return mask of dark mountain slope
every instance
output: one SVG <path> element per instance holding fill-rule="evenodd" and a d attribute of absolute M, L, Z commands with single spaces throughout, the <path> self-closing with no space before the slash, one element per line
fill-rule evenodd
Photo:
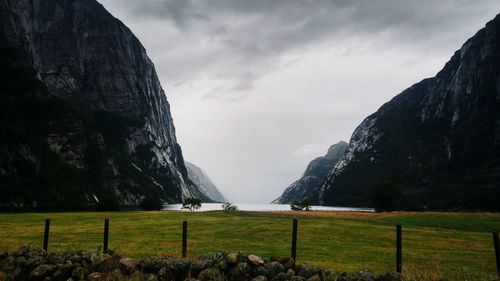
<path fill-rule="evenodd" d="M 342 141 L 331 146 L 325 156 L 316 158 L 309 163 L 301 178 L 288 187 L 279 198 L 275 199 L 272 203 L 281 204 L 288 204 L 300 199 L 307 197 L 323 182 L 328 174 L 342 157 L 348 147 L 348 143 Z"/>
<path fill-rule="evenodd" d="M 105 208 L 119 206 L 135 206 L 145 197 L 158 197 L 170 202 L 179 202 L 184 198 L 193 196 L 207 199 L 188 178 L 181 150 L 177 142 L 168 102 L 159 82 L 153 65 L 139 41 L 120 21 L 116 19 L 94 0 L 80 1 L 60 0 L 28 1 L 0 0 L 0 36 L 2 84 L 0 90 L 0 124 L 2 132 L 0 154 L 0 204 L 5 208 L 79 209 L 101 205 Z"/>
<path fill-rule="evenodd" d="M 379 204 L 378 199 L 396 202 L 395 208 L 464 209 L 500 210 L 500 16 L 497 16 L 473 37 L 469 39 L 434 78 L 425 79 L 404 91 L 363 121 L 352 135 L 347 153 L 329 174 L 328 178 L 314 194 L 320 204 L 350 206 L 373 206 Z"/>

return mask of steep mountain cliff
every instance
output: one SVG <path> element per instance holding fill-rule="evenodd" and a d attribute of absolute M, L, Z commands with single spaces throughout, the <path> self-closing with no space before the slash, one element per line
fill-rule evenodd
<path fill-rule="evenodd" d="M 130 30 L 94 0 L 79 1 L 63 0 L 0 0 L 2 83 L 0 94 L 2 111 L 0 117 L 2 134 L 0 150 L 0 204 L 5 208 L 83 208 L 87 206 L 100 206 L 107 208 L 120 205 L 135 206 L 145 197 L 159 197 L 169 202 L 180 202 L 183 198 L 199 194 L 197 187 L 189 180 L 180 147 L 176 140 L 174 127 L 168 103 L 153 66 L 143 47 Z"/>
<path fill-rule="evenodd" d="M 388 204 L 393 208 L 464 209 L 500 210 L 500 14 L 473 37 L 467 41 L 436 76 L 422 81 L 412 86 L 385 104 L 376 112 L 365 119 L 353 133 L 347 152 L 335 166 L 322 186 L 314 194 L 319 203 L 329 205 L 356 206 L 370 206 Z"/>
<path fill-rule="evenodd" d="M 192 163 L 185 161 L 189 179 L 198 187 L 198 190 L 212 201 L 215 202 L 225 202 L 226 200 L 205 172 L 200 168 Z"/>
<path fill-rule="evenodd" d="M 316 158 L 309 163 L 305 171 L 300 179 L 296 181 L 287 188 L 279 198 L 275 199 L 272 203 L 277 204 L 289 204 L 294 201 L 308 197 L 314 192 L 326 178 L 328 174 L 342 157 L 348 147 L 348 143 L 342 141 L 331 146 L 325 156 Z"/>

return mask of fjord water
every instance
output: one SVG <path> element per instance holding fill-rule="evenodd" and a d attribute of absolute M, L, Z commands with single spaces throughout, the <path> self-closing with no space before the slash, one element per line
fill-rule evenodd
<path fill-rule="evenodd" d="M 236 205 L 240 211 L 290 211 L 290 205 L 282 204 L 253 204 L 237 203 L 233 205 Z M 322 206 L 311 206 L 311 210 L 316 211 L 348 211 L 369 212 L 373 212 L 375 209 L 367 208 L 338 207 Z M 222 203 L 202 203 L 202 207 L 196 211 L 213 211 L 222 210 Z M 182 204 L 165 204 L 163 210 L 173 211 L 177 211 L 182 210 Z"/>

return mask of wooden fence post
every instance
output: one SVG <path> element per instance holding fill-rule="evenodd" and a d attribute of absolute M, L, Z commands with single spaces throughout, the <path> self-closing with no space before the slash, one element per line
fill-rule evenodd
<path fill-rule="evenodd" d="M 45 222 L 45 227 L 43 243 L 43 250 L 47 251 L 48 247 L 49 234 L 50 226 L 50 219 L 46 219 Z"/>
<path fill-rule="evenodd" d="M 495 250 L 496 262 L 497 272 L 500 279 L 500 247 L 499 236 L 498 232 L 494 232 L 493 235 L 494 248 Z"/>
<path fill-rule="evenodd" d="M 184 259 L 187 255 L 187 221 L 183 221 L 183 225 L 182 240 L 182 256 Z"/>
<path fill-rule="evenodd" d="M 401 274 L 402 272 L 402 229 L 401 225 L 397 225 L 396 242 L 396 271 Z"/>
<path fill-rule="evenodd" d="M 103 248 L 103 252 L 106 253 L 108 252 L 108 247 L 109 229 L 109 219 L 107 218 L 105 218 L 104 223 L 104 233 Z"/>
<path fill-rule="evenodd" d="M 298 221 L 297 219 L 293 219 L 292 239 L 291 250 L 291 256 L 295 261 L 296 259 L 296 253 L 297 235 L 297 227 Z"/>

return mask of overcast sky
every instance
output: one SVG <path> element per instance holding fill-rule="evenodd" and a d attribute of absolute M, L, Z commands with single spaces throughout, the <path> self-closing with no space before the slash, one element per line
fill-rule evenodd
<path fill-rule="evenodd" d="M 421 0 L 324 0 L 99 0 L 113 15 L 123 21 L 141 41 L 153 61 L 171 106 L 178 140 L 183 149 L 185 159 L 201 167 L 212 179 L 226 198 L 234 202 L 247 203 L 267 203 L 279 196 L 286 187 L 299 178 L 310 160 L 325 153 L 330 145 L 342 140 L 348 141 L 355 128 L 364 118 L 401 91 L 424 78 L 433 76 L 462 44 L 500 11 L 500 0 Z"/>

